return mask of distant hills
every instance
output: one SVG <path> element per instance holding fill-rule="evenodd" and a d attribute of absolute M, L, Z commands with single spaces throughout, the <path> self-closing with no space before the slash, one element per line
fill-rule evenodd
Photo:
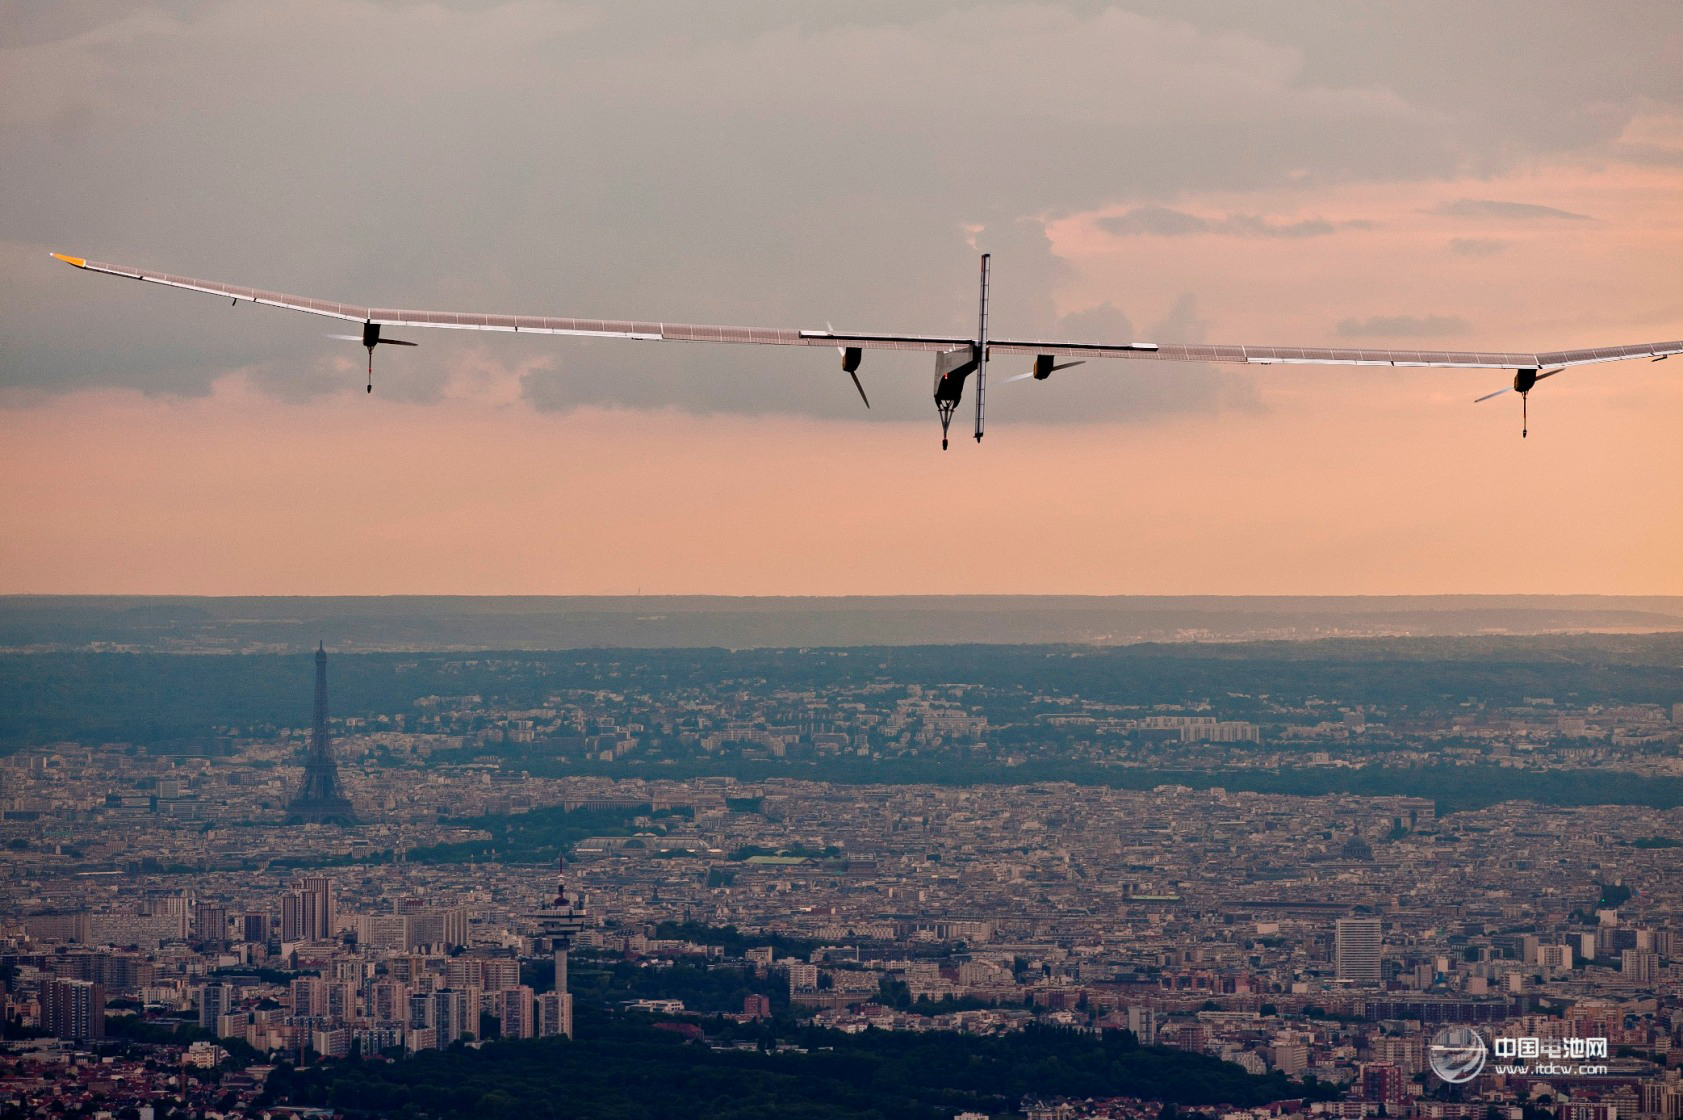
<path fill-rule="evenodd" d="M 1446 595 L 1385 597 L 1043 596 L 755 597 L 671 596 L 607 597 L 238 597 L 0 596 L 0 648 L 12 652 L 103 649 L 148 652 L 290 652 L 314 647 L 318 640 L 339 651 L 542 650 L 601 647 L 734 649 L 945 644 L 1221 642 L 1359 637 L 1430 637 L 1683 631 L 1683 596 Z"/>

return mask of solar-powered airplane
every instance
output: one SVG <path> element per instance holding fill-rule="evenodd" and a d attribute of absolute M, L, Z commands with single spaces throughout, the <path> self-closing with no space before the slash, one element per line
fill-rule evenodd
<path fill-rule="evenodd" d="M 947 449 L 949 426 L 969 378 L 975 376 L 975 438 L 979 443 L 984 433 L 986 376 L 989 358 L 1002 354 L 1033 355 L 1031 369 L 1007 380 L 1046 380 L 1051 373 L 1097 357 L 1221 363 L 1515 369 L 1512 385 L 1476 399 L 1480 402 L 1513 390 L 1522 397 L 1522 436 L 1528 434 L 1528 394 L 1539 381 L 1578 365 L 1643 358 L 1657 361 L 1683 352 L 1683 341 L 1544 352 L 1475 352 L 1224 345 L 1162 345 L 1140 342 L 1041 341 L 995 338 L 989 332 L 990 256 L 981 255 L 978 324 L 973 337 L 786 329 L 372 308 L 118 266 L 55 253 L 51 256 L 81 269 L 219 296 L 344 320 L 361 325 L 361 334 L 332 336 L 358 342 L 368 349 L 368 391 L 372 392 L 372 359 L 377 345 L 417 345 L 382 335 L 385 327 L 427 327 L 667 341 L 834 347 L 867 408 L 870 404 L 857 375 L 865 349 L 934 352 L 935 358 L 934 398 L 942 428 L 942 448 Z"/>

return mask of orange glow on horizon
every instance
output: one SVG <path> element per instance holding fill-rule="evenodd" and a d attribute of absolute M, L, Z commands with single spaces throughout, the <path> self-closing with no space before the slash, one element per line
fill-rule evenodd
<path fill-rule="evenodd" d="M 1277 368 L 1250 371 L 1262 408 L 1176 415 L 1133 423 L 1034 425 L 1012 420 L 1011 393 L 990 391 L 990 435 L 979 449 L 965 437 L 941 454 L 933 415 L 921 424 L 590 410 L 539 414 L 520 399 L 520 374 L 550 360 L 541 349 L 515 367 L 453 338 L 455 375 L 440 404 L 414 406 L 363 395 L 356 361 L 346 392 L 294 404 L 273 399 L 231 370 L 207 398 L 150 398 L 126 391 L 84 392 L 0 406 L 3 593 L 378 594 L 1393 594 L 1472 592 L 1683 594 L 1683 361 L 1587 366 L 1550 381 L 1532 397 L 1532 437 L 1521 442 L 1517 398 L 1471 405 L 1511 373 Z M 1047 234 L 1075 277 L 1056 295 L 1064 312 L 1111 301 L 1147 316 L 1194 290 L 1212 342 L 1323 344 L 1392 315 L 1440 316 L 1452 333 L 1419 345 L 1564 347 L 1677 338 L 1683 323 L 1683 166 L 1663 162 L 1534 168 L 1500 180 L 1401 184 L 1296 184 L 1268 192 L 1175 199 L 1173 208 L 1213 221 L 1233 214 L 1364 223 L 1327 236 L 1114 235 L 1099 224 L 1136 203 L 1051 220 Z M 1454 212 L 1459 199 L 1523 201 L 1589 217 L 1530 220 Z M 1683 125 L 1660 117 L 1632 126 L 1642 143 L 1683 149 Z M 1064 376 L 1134 378 L 1147 363 L 1095 362 Z"/>

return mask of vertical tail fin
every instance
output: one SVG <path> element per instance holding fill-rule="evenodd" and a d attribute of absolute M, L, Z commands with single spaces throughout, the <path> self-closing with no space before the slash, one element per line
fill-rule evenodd
<path fill-rule="evenodd" d="M 988 320 L 990 285 L 990 254 L 982 253 L 980 261 L 980 294 L 977 345 L 975 439 L 980 443 L 984 430 L 986 369 L 988 352 Z"/>

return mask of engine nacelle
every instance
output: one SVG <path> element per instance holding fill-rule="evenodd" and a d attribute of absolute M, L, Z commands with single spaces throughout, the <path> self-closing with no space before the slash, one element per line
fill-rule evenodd
<path fill-rule="evenodd" d="M 850 374 L 854 373 L 861 367 L 863 348 L 855 347 L 845 347 L 842 354 L 842 367 L 843 371 Z"/>

